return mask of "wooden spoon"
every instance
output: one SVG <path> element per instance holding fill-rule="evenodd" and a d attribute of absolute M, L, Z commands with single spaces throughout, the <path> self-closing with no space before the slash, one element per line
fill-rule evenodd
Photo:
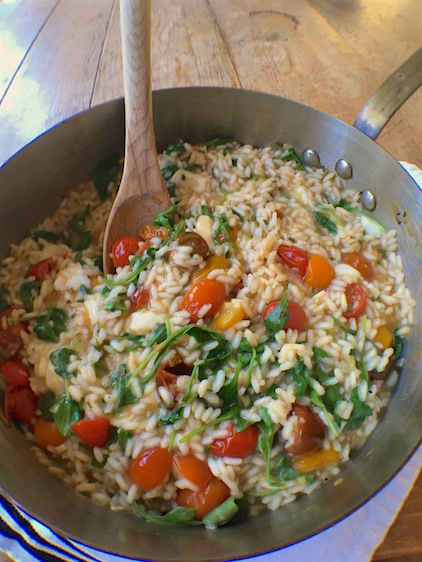
<path fill-rule="evenodd" d="M 152 116 L 151 74 L 150 67 L 151 0 L 121 0 L 120 8 L 121 16 L 123 67 L 125 98 L 125 116 L 126 132 L 124 168 L 121 184 L 108 219 L 104 237 L 103 250 L 104 273 L 108 274 L 114 270 L 110 255 L 113 243 L 123 236 L 139 236 L 140 227 L 152 223 L 155 216 L 170 206 L 170 198 L 161 175 L 156 149 Z"/>

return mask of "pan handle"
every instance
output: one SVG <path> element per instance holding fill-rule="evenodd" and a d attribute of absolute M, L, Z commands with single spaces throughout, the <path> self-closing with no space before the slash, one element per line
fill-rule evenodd
<path fill-rule="evenodd" d="M 376 139 L 386 124 L 392 116 L 422 83 L 422 46 L 402 64 L 393 74 L 388 77 L 369 100 L 359 114 L 354 123 L 354 127 L 359 130 L 372 139 Z"/>

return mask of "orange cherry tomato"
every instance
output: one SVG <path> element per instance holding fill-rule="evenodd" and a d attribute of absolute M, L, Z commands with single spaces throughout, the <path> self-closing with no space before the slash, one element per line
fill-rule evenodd
<path fill-rule="evenodd" d="M 140 239 L 134 236 L 126 236 L 128 237 L 123 237 L 117 240 L 113 243 L 112 252 L 112 260 L 115 268 L 120 267 L 124 267 L 130 263 L 129 255 L 134 255 L 138 252 Z"/>
<path fill-rule="evenodd" d="M 348 310 L 343 313 L 346 318 L 356 318 L 363 314 L 365 310 L 367 302 L 366 294 L 362 286 L 356 283 L 352 283 L 346 286 L 345 293 L 348 305 Z"/>
<path fill-rule="evenodd" d="M 147 308 L 149 303 L 150 298 L 150 294 L 149 290 L 144 287 L 140 287 L 131 295 L 130 300 L 132 310 L 137 311 Z"/>
<path fill-rule="evenodd" d="M 236 244 L 239 229 L 237 223 L 232 227 L 230 226 L 231 230 L 229 230 L 229 234 L 231 238 L 232 244 Z M 224 233 L 219 233 L 216 238 L 219 243 L 222 244 L 226 242 L 226 238 Z"/>
<path fill-rule="evenodd" d="M 321 290 L 328 287 L 334 277 L 334 267 L 324 258 L 317 254 L 313 254 L 309 260 L 304 279 L 305 283 L 312 288 Z"/>
<path fill-rule="evenodd" d="M 168 391 L 172 393 L 174 401 L 178 401 L 177 400 L 179 394 L 178 390 L 174 387 L 177 385 L 178 375 L 170 372 L 166 370 L 166 368 L 160 365 L 157 371 L 156 378 L 156 384 L 157 388 L 161 386 L 165 387 Z"/>
<path fill-rule="evenodd" d="M 171 463 L 171 457 L 167 449 L 159 447 L 154 447 L 143 450 L 131 463 L 129 469 L 129 475 L 133 483 L 146 492 L 153 489 L 167 480 L 170 471 Z"/>
<path fill-rule="evenodd" d="M 53 446 L 57 447 L 66 441 L 67 437 L 62 436 L 59 432 L 57 426 L 53 420 L 47 421 L 40 417 L 36 421 L 34 425 L 34 436 L 35 442 L 38 447 L 45 449 L 49 446 Z"/>
<path fill-rule="evenodd" d="M 166 227 L 162 226 L 149 225 L 145 225 L 140 231 L 141 238 L 145 241 L 149 241 L 155 238 L 159 238 L 162 240 L 166 240 L 169 236 L 169 231 Z"/>
<path fill-rule="evenodd" d="M 36 280 L 41 281 L 45 280 L 51 272 L 53 268 L 53 262 L 52 258 L 47 258 L 40 261 L 35 264 L 30 268 L 29 272 L 29 276 L 32 276 L 36 278 Z"/>
<path fill-rule="evenodd" d="M 202 520 L 205 516 L 222 503 L 230 496 L 230 489 L 223 481 L 213 476 L 205 487 L 195 492 L 187 489 L 178 490 L 177 495 L 177 503 L 181 506 L 188 508 L 194 508 L 196 511 L 195 519 Z"/>
<path fill-rule="evenodd" d="M 0 369 L 9 382 L 14 385 L 23 386 L 29 386 L 29 378 L 31 375 L 29 368 L 20 360 L 15 360 L 11 359 L 5 361 L 0 364 Z"/>
<path fill-rule="evenodd" d="M 305 325 L 307 320 L 306 315 L 302 307 L 296 303 L 288 303 L 289 318 L 284 328 L 285 332 L 289 329 L 295 330 L 302 331 Z M 266 316 L 276 308 L 280 301 L 274 301 L 268 305 L 265 309 L 263 313 L 263 320 L 265 320 Z"/>
<path fill-rule="evenodd" d="M 219 438 L 214 440 L 209 449 L 210 454 L 220 457 L 243 458 L 252 453 L 256 447 L 259 435 L 259 430 L 256 425 L 252 425 L 240 432 L 236 431 L 234 423 L 232 423 L 230 427 L 228 436 L 224 438 Z"/>
<path fill-rule="evenodd" d="M 4 405 L 5 415 L 7 419 L 14 418 L 22 423 L 31 424 L 35 417 L 38 406 L 38 397 L 29 386 L 20 386 L 9 384 L 6 389 L 4 401 Z"/>
<path fill-rule="evenodd" d="M 198 313 L 203 305 L 211 304 L 211 308 L 203 318 L 207 318 L 216 312 L 222 305 L 225 300 L 225 285 L 217 280 L 205 278 L 200 280 L 193 284 L 189 290 L 185 295 L 181 303 L 181 309 L 189 311 L 191 315 L 191 320 L 195 323 L 198 319 Z"/>
<path fill-rule="evenodd" d="M 318 449 L 320 440 L 324 438 L 325 434 L 325 426 L 321 420 L 309 407 L 296 404 L 292 407 L 292 412 L 297 416 L 297 420 L 294 432 L 293 443 L 286 448 L 287 452 L 292 455 L 296 455 L 306 453 Z"/>
<path fill-rule="evenodd" d="M 101 447 L 105 446 L 109 439 L 111 427 L 110 421 L 106 418 L 98 417 L 90 420 L 86 419 L 81 420 L 72 425 L 72 430 L 79 439 L 84 443 L 92 447 Z"/>
<path fill-rule="evenodd" d="M 372 266 L 369 260 L 362 255 L 356 252 L 351 252 L 342 255 L 342 261 L 347 264 L 351 266 L 360 272 L 362 276 L 365 280 L 369 281 L 373 278 L 374 274 Z"/>
<path fill-rule="evenodd" d="M 292 468 L 296 469 L 302 474 L 308 474 L 324 468 L 330 464 L 338 462 L 340 458 L 340 453 L 331 448 L 327 450 L 323 449 L 322 450 L 310 452 L 299 456 L 293 459 L 292 464 Z"/>
<path fill-rule="evenodd" d="M 213 476 L 206 462 L 198 458 L 194 453 L 190 452 L 188 454 L 184 455 L 178 452 L 173 455 L 172 462 L 172 472 L 176 478 L 184 478 L 188 480 L 193 484 L 199 488 L 205 487 Z"/>
<path fill-rule="evenodd" d="M 384 350 L 391 346 L 393 342 L 394 336 L 393 332 L 387 327 L 388 326 L 383 325 L 378 328 L 378 329 L 374 338 L 374 341 L 380 344 L 383 350 Z"/>
<path fill-rule="evenodd" d="M 303 279 L 305 275 L 308 264 L 308 260 L 307 253 L 299 247 L 294 246 L 280 245 L 277 251 L 277 253 L 280 258 L 290 269 L 296 273 Z"/>

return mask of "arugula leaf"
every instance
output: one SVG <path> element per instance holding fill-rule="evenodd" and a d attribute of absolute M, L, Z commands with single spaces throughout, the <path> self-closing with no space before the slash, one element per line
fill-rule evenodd
<path fill-rule="evenodd" d="M 140 508 L 136 501 L 132 502 L 132 506 L 136 514 L 150 522 L 157 524 L 171 525 L 202 524 L 199 522 L 193 520 L 196 514 L 196 510 L 193 508 L 187 508 L 179 506 L 175 508 L 163 515 L 155 515 Z"/>
<path fill-rule="evenodd" d="M 118 442 L 119 446 L 123 453 L 125 453 L 128 440 L 132 438 L 134 433 L 123 428 L 118 429 Z"/>
<path fill-rule="evenodd" d="M 94 457 L 92 457 L 91 462 L 92 467 L 98 469 L 103 469 L 105 466 L 109 457 L 108 453 L 107 455 L 104 455 L 103 460 L 102 462 L 98 462 L 96 458 Z"/>
<path fill-rule="evenodd" d="M 335 324 L 343 331 L 348 334 L 355 336 L 357 335 L 357 331 L 347 327 L 347 326 L 341 323 L 338 319 L 334 318 L 333 319 Z"/>
<path fill-rule="evenodd" d="M 229 225 L 227 217 L 224 212 L 219 219 L 219 225 L 214 233 L 213 237 L 215 242 L 219 245 L 225 244 L 233 249 L 236 248 L 231 234 L 234 228 Z"/>
<path fill-rule="evenodd" d="M 162 424 L 167 425 L 172 425 L 183 417 L 184 409 L 184 407 L 179 407 L 168 414 L 159 418 L 159 420 Z"/>
<path fill-rule="evenodd" d="M 277 384 L 275 383 L 273 383 L 268 389 L 265 394 L 267 396 L 269 396 L 274 399 L 278 399 L 278 396 L 276 392 L 277 388 L 279 388 Z"/>
<path fill-rule="evenodd" d="M 324 403 L 321 398 L 315 390 L 314 388 L 310 388 L 310 396 L 311 400 L 314 404 L 320 408 L 327 422 L 327 424 L 330 428 L 334 436 L 337 437 L 339 434 L 338 429 L 333 422 L 327 409 Z"/>
<path fill-rule="evenodd" d="M 340 392 L 340 388 L 338 384 L 336 384 L 325 387 L 325 394 L 321 398 L 328 410 L 328 411 L 332 413 L 337 424 L 340 425 L 341 423 L 341 418 L 335 413 L 335 409 L 338 403 L 344 400 Z"/>
<path fill-rule="evenodd" d="M 32 311 L 34 298 L 40 294 L 41 284 L 42 286 L 42 281 L 24 281 L 20 286 L 19 291 L 20 297 L 25 308 L 27 312 Z"/>
<path fill-rule="evenodd" d="M 345 426 L 345 429 L 351 429 L 355 430 L 362 426 L 366 418 L 372 415 L 372 409 L 366 404 L 359 399 L 358 393 L 358 389 L 354 388 L 351 392 L 350 397 L 350 402 L 352 402 L 354 406 L 351 414 Z"/>
<path fill-rule="evenodd" d="M 75 350 L 68 348 L 61 348 L 50 353 L 50 360 L 53 365 L 56 374 L 62 378 L 66 379 L 74 375 L 68 374 L 67 368 L 70 362 L 71 356 L 75 354 Z"/>
<path fill-rule="evenodd" d="M 50 231 L 42 230 L 38 230 L 33 233 L 33 237 L 37 242 L 40 238 L 50 243 L 55 243 L 59 241 L 61 237 L 59 234 Z"/>
<path fill-rule="evenodd" d="M 123 407 L 128 405 L 132 405 L 139 401 L 139 397 L 136 396 L 133 392 L 131 386 L 132 375 L 127 372 L 126 364 L 122 364 L 119 369 L 118 377 L 114 378 L 113 384 L 114 390 L 117 390 L 117 398 L 116 403 L 114 409 L 114 413 Z"/>
<path fill-rule="evenodd" d="M 81 285 L 79 288 L 79 292 L 83 293 L 88 295 L 93 293 L 93 291 L 84 285 Z"/>
<path fill-rule="evenodd" d="M 167 335 L 167 329 L 165 324 L 159 324 L 157 325 L 156 325 L 150 337 L 148 337 L 147 342 L 149 347 L 153 347 L 155 344 L 163 342 L 166 339 Z"/>
<path fill-rule="evenodd" d="M 201 209 L 202 214 L 208 216 L 213 219 L 213 216 L 211 212 L 207 206 L 202 204 Z"/>
<path fill-rule="evenodd" d="M 257 424 L 261 432 L 259 436 L 257 445 L 258 449 L 265 457 L 265 469 L 267 484 L 272 485 L 270 470 L 271 454 L 274 436 L 274 425 L 267 408 L 263 406 L 259 410 L 261 421 Z"/>
<path fill-rule="evenodd" d="M 296 390 L 295 392 L 295 396 L 304 396 L 310 384 L 309 375 L 309 368 L 305 364 L 303 359 L 299 359 L 293 368 L 287 372 L 292 375 Z"/>
<path fill-rule="evenodd" d="M 238 388 L 238 383 L 239 375 L 241 370 L 242 364 L 239 362 L 235 373 L 232 379 L 225 383 L 218 393 L 219 398 L 223 401 L 224 406 L 223 411 L 229 409 L 234 405 L 239 403 Z"/>
<path fill-rule="evenodd" d="M 235 404 L 228 412 L 222 414 L 218 417 L 213 420 L 202 425 L 182 437 L 179 442 L 183 443 L 187 441 L 192 437 L 207 430 L 208 428 L 223 422 L 234 419 L 239 415 L 240 409 L 239 405 Z"/>
<path fill-rule="evenodd" d="M 107 158 L 100 160 L 96 165 L 91 174 L 91 178 L 94 184 L 100 199 L 104 202 L 108 194 L 108 187 L 111 182 L 114 181 L 118 172 L 121 167 L 119 163 L 119 153 L 115 153 Z"/>
<path fill-rule="evenodd" d="M 276 478 L 276 480 L 271 480 L 271 485 L 282 484 L 287 481 L 300 477 L 301 473 L 297 470 L 291 467 L 288 460 L 286 455 L 281 452 L 272 460 L 270 472 L 271 477 Z"/>
<path fill-rule="evenodd" d="M 242 417 L 240 413 L 233 418 L 233 423 L 234 421 L 235 428 L 238 433 L 243 431 L 249 427 L 250 426 L 255 424 L 255 422 Z"/>
<path fill-rule="evenodd" d="M 215 526 L 220 526 L 225 524 L 229 521 L 235 516 L 239 509 L 232 495 L 221 504 L 214 509 L 209 513 L 201 520 L 204 525 Z"/>
<path fill-rule="evenodd" d="M 165 185 L 168 191 L 170 197 L 173 197 L 175 193 L 176 188 L 176 184 L 172 182 L 166 181 L 165 180 Z"/>
<path fill-rule="evenodd" d="M 86 205 L 88 206 L 82 211 L 74 216 L 71 222 L 69 236 L 66 242 L 69 247 L 73 250 L 77 252 L 85 250 L 89 245 L 91 241 L 91 236 L 90 231 L 84 231 L 82 227 L 85 222 L 87 216 L 89 212 L 90 205 Z"/>
<path fill-rule="evenodd" d="M 402 354 L 403 348 L 403 340 L 395 332 L 393 336 L 393 345 L 394 353 L 391 360 L 395 363 L 400 359 Z"/>
<path fill-rule="evenodd" d="M 265 343 L 261 343 L 255 348 L 250 345 L 246 337 L 243 337 L 241 342 L 237 356 L 238 361 L 245 367 L 248 366 L 248 386 L 252 385 L 251 384 L 252 372 L 255 360 L 257 360 L 260 366 L 260 358 L 265 348 Z"/>
<path fill-rule="evenodd" d="M 57 403 L 55 410 L 53 414 L 53 418 L 59 432 L 63 436 L 70 436 L 72 425 L 80 419 L 81 413 L 78 402 L 66 395 L 61 396 Z"/>
<path fill-rule="evenodd" d="M 333 209 L 332 204 L 330 205 L 317 205 L 317 207 L 316 207 L 318 210 L 327 211 L 332 215 L 336 224 L 343 227 L 344 225 L 343 221 L 342 221 L 338 215 Z"/>
<path fill-rule="evenodd" d="M 0 313 L 9 308 L 10 306 L 6 298 L 7 294 L 8 294 L 6 289 L 4 285 L 0 285 Z"/>
<path fill-rule="evenodd" d="M 201 165 L 194 163 L 190 163 L 186 165 L 184 169 L 187 171 L 193 172 L 202 171 L 203 169 Z"/>
<path fill-rule="evenodd" d="M 302 161 L 298 155 L 295 152 L 293 148 L 289 148 L 286 154 L 280 158 L 284 161 L 292 161 L 296 162 L 298 170 L 306 171 L 306 169 Z M 283 147 L 283 143 L 275 143 L 279 146 Z"/>
<path fill-rule="evenodd" d="M 260 179 L 265 179 L 265 177 L 264 175 L 256 174 L 254 171 L 249 177 L 248 179 L 251 180 L 256 181 Z"/>
<path fill-rule="evenodd" d="M 185 153 L 186 151 L 183 141 L 179 141 L 174 143 L 169 144 L 166 150 L 167 155 L 168 154 L 172 154 L 174 153 L 179 156 Z"/>
<path fill-rule="evenodd" d="M 56 397 L 54 392 L 48 389 L 47 393 L 40 397 L 38 404 L 38 408 L 40 409 L 43 419 L 50 422 L 53 418 L 53 414 L 51 409 L 54 404 L 56 400 Z"/>
<path fill-rule="evenodd" d="M 323 349 L 318 347 L 313 347 L 313 351 L 314 355 L 323 358 L 329 358 L 333 356 L 327 352 Z"/>
<path fill-rule="evenodd" d="M 67 323 L 68 317 L 66 313 L 63 309 L 50 306 L 48 312 L 39 316 L 35 319 L 37 323 L 33 329 L 38 338 L 47 341 L 58 342 L 59 336 L 62 332 L 67 331 Z"/>
<path fill-rule="evenodd" d="M 288 305 L 289 292 L 286 290 L 283 298 L 275 308 L 265 317 L 264 322 L 268 334 L 271 340 L 275 340 L 275 335 L 286 326 L 290 316 L 289 312 Z"/>
<path fill-rule="evenodd" d="M 336 234 L 337 234 L 337 227 L 335 223 L 325 215 L 319 211 L 315 211 L 314 216 L 316 221 L 320 224 L 330 232 Z"/>
<path fill-rule="evenodd" d="M 104 310 L 110 311 L 114 311 L 118 310 L 127 312 L 126 311 L 128 310 L 125 303 L 128 298 L 126 293 L 122 293 L 117 296 L 117 297 L 106 302 L 104 306 Z"/>
<path fill-rule="evenodd" d="M 168 180 L 179 170 L 178 166 L 174 164 L 170 164 L 161 170 L 161 174 L 164 180 Z"/>
<path fill-rule="evenodd" d="M 206 142 L 205 145 L 208 149 L 226 145 L 231 144 L 232 144 L 236 141 L 232 138 L 215 138 Z"/>
<path fill-rule="evenodd" d="M 348 211 L 348 212 L 364 217 L 373 224 L 382 232 L 386 232 L 386 229 L 381 224 L 366 213 L 352 206 L 348 201 L 344 199 L 340 199 L 340 200 L 336 206 L 337 207 L 341 207 Z"/>
<path fill-rule="evenodd" d="M 93 265 L 99 268 L 102 273 L 103 271 L 103 259 L 102 255 L 100 255 L 98 256 L 93 258 L 92 261 Z"/>

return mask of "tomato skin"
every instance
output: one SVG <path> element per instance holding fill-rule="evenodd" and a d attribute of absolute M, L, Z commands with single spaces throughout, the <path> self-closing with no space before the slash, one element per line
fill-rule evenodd
<path fill-rule="evenodd" d="M 364 279 L 368 281 L 372 280 L 374 275 L 373 267 L 369 260 L 359 253 L 355 252 L 351 252 L 342 255 L 342 261 L 347 264 L 359 271 Z"/>
<path fill-rule="evenodd" d="M 176 402 L 179 395 L 178 389 L 174 388 L 177 385 L 178 375 L 170 372 L 165 369 L 161 364 L 157 371 L 156 376 L 156 384 L 157 388 L 161 386 L 165 387 L 168 391 L 172 393 L 173 395 L 174 402 Z"/>
<path fill-rule="evenodd" d="M 169 231 L 167 227 L 161 226 L 149 225 L 145 225 L 140 231 L 141 238 L 145 241 L 149 241 L 155 238 L 159 238 L 162 240 L 166 240 L 169 235 Z"/>
<path fill-rule="evenodd" d="M 184 455 L 177 451 L 173 456 L 172 461 L 172 473 L 177 478 L 185 478 L 200 489 L 206 486 L 212 477 L 213 476 L 206 462 L 198 458 L 194 453 L 190 452 L 188 454 Z"/>
<path fill-rule="evenodd" d="M 267 306 L 263 312 L 262 317 L 264 321 L 266 317 L 269 314 L 276 308 L 280 301 L 274 301 L 268 305 Z"/>
<path fill-rule="evenodd" d="M 285 332 L 289 329 L 295 330 L 302 331 L 305 325 L 307 320 L 306 315 L 302 307 L 296 303 L 290 302 L 292 303 L 288 303 L 289 318 L 284 328 Z M 280 301 L 274 301 L 267 306 L 264 311 L 262 316 L 265 321 L 266 316 L 270 313 L 276 308 Z"/>
<path fill-rule="evenodd" d="M 177 493 L 177 503 L 182 506 L 188 508 L 193 508 L 197 511 L 194 519 L 198 520 L 202 520 L 205 516 L 222 503 L 230 496 L 230 489 L 223 481 L 213 476 L 205 487 L 195 492 L 187 489 L 180 489 Z"/>
<path fill-rule="evenodd" d="M 132 310 L 137 311 L 147 308 L 149 304 L 150 296 L 149 290 L 144 287 L 140 287 L 131 295 L 130 300 Z"/>
<path fill-rule="evenodd" d="M 51 257 L 40 261 L 33 265 L 29 271 L 29 276 L 33 276 L 38 281 L 44 281 L 48 277 L 51 272 L 53 268 L 53 261 Z"/>
<path fill-rule="evenodd" d="M 21 386 L 29 386 L 29 378 L 31 375 L 29 368 L 20 360 L 15 360 L 11 359 L 5 361 L 0 364 L 0 369 L 9 382 L 14 385 Z"/>
<path fill-rule="evenodd" d="M 132 461 L 129 468 L 129 475 L 133 483 L 146 492 L 151 490 L 166 481 L 170 471 L 171 463 L 171 457 L 167 449 L 159 447 L 152 447 L 144 450 L 135 458 Z"/>
<path fill-rule="evenodd" d="M 100 418 L 89 419 L 84 419 L 77 422 L 72 426 L 72 430 L 79 439 L 84 443 L 92 447 L 101 447 L 105 446 L 109 439 L 111 427 L 110 421 L 106 418 L 98 417 Z"/>
<path fill-rule="evenodd" d="M 34 437 L 36 445 L 41 448 L 45 449 L 49 446 L 54 446 L 56 447 L 64 443 L 68 438 L 63 436 L 59 433 L 57 426 L 53 420 L 47 421 L 42 418 L 38 418 L 34 425 Z"/>
<path fill-rule="evenodd" d="M 232 423 L 230 427 L 228 436 L 224 438 L 219 438 L 214 440 L 209 449 L 209 453 L 215 456 L 222 457 L 239 458 L 243 458 L 252 453 L 256 447 L 259 435 L 259 430 L 256 425 L 252 425 L 240 432 L 236 431 L 234 423 Z"/>
<path fill-rule="evenodd" d="M 345 318 L 356 318 L 363 314 L 365 310 L 367 302 L 366 294 L 362 286 L 356 283 L 352 283 L 346 286 L 345 293 L 349 308 L 343 313 Z"/>
<path fill-rule="evenodd" d="M 28 326 L 28 322 L 9 323 L 5 329 L 2 328 L 2 318 L 5 317 L 12 312 L 13 308 L 9 308 L 0 313 L 0 347 L 4 349 L 11 356 L 15 355 L 18 351 L 22 348 L 23 344 L 20 334 L 21 330 L 25 330 Z"/>
<path fill-rule="evenodd" d="M 298 247 L 294 246 L 280 245 L 277 251 L 277 253 L 280 258 L 290 269 L 296 273 L 303 279 L 305 275 L 308 264 L 308 257 L 305 251 Z"/>
<path fill-rule="evenodd" d="M 297 416 L 297 420 L 294 433 L 294 442 L 285 450 L 292 455 L 298 455 L 310 452 L 318 449 L 319 444 L 319 440 L 323 439 L 325 435 L 325 426 L 321 420 L 309 407 L 296 404 L 293 405 L 292 412 Z"/>
<path fill-rule="evenodd" d="M 324 258 L 317 254 L 313 254 L 309 260 L 304 279 L 305 283 L 310 287 L 315 289 L 322 290 L 329 286 L 334 277 L 334 267 Z"/>
<path fill-rule="evenodd" d="M 4 403 L 5 416 L 8 419 L 14 418 L 19 421 L 26 424 L 31 424 L 35 417 L 38 406 L 38 397 L 29 386 L 20 386 L 9 384 L 6 389 Z"/>
<path fill-rule="evenodd" d="M 126 236 L 128 237 L 123 237 L 117 240 L 113 243 L 112 252 L 112 260 L 115 268 L 127 266 L 130 262 L 129 256 L 137 253 L 139 246 L 140 238 L 133 236 Z"/>
<path fill-rule="evenodd" d="M 194 283 L 185 295 L 181 303 L 180 308 L 189 311 L 191 315 L 191 320 L 195 323 L 198 319 L 198 313 L 202 306 L 207 304 L 211 304 L 211 308 L 203 318 L 208 318 L 220 308 L 225 300 L 225 285 L 217 280 L 205 278 Z"/>

